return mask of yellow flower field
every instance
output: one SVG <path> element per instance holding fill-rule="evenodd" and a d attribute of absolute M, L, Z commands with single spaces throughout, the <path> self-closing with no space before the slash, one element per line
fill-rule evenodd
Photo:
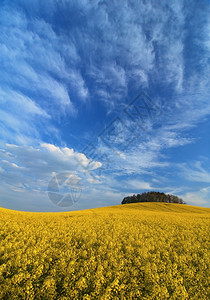
<path fill-rule="evenodd" d="M 164 299 L 187 299 L 204 300 L 210 299 L 209 281 L 210 277 L 209 270 L 209 239 L 210 209 L 177 204 L 157 203 L 138 203 L 66 213 L 35 213 L 19 212 L 0 208 L 0 299 L 107 299 Z"/>

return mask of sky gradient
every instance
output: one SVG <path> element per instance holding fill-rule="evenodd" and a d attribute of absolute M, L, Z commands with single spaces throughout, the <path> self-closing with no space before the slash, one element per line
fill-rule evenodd
<path fill-rule="evenodd" d="M 210 207 L 210 139 L 209 135 L 210 121 L 210 18 L 210 8 L 209 1 L 176 1 L 172 3 L 165 1 L 120 1 L 20 0 L 9 1 L 3 0 L 0 4 L 0 193 L 0 206 L 18 210 L 35 211 L 55 211 L 74 210 L 120 204 L 124 196 L 147 191 L 157 191 L 174 194 L 183 198 L 189 204 Z"/>

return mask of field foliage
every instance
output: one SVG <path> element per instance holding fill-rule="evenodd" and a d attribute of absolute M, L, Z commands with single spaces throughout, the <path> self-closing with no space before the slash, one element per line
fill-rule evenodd
<path fill-rule="evenodd" d="M 209 284 L 209 231 L 210 209 L 185 205 L 161 203 L 139 203 L 111 207 L 64 213 L 31 213 L 0 209 L 0 299 L 124 299 L 140 299 L 144 300 L 161 299 L 185 299 L 204 300 L 210 299 Z"/>

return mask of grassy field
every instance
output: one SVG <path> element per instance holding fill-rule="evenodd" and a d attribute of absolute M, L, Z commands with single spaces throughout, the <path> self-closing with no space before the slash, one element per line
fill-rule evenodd
<path fill-rule="evenodd" d="M 210 209 L 185 205 L 161 203 L 138 203 L 66 213 L 35 213 L 19 212 L 0 208 L 0 299 L 126 299 L 181 299 L 210 300 L 209 281 L 210 277 L 209 270 L 209 237 Z"/>

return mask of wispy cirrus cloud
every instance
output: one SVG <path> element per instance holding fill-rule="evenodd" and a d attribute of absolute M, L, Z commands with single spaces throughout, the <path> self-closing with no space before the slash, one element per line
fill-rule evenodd
<path fill-rule="evenodd" d="M 0 52 L 2 63 L 0 75 L 2 86 L 6 85 L 35 99 L 43 109 L 53 116 L 67 113 L 72 114 L 76 114 L 76 109 L 71 99 L 72 92 L 79 94 L 81 98 L 87 98 L 88 92 L 83 79 L 79 71 L 76 67 L 79 57 L 73 44 L 64 42 L 65 40 L 63 36 L 59 37 L 54 31 L 51 24 L 41 19 L 28 19 L 25 14 L 21 11 L 2 9 L 1 14 L 1 43 Z M 70 90 L 66 87 L 70 85 Z M 68 59 L 68 67 L 66 62 Z"/>
<path fill-rule="evenodd" d="M 16 142 L 20 144 L 29 143 L 34 143 L 34 141 L 39 139 L 41 135 L 37 126 L 37 122 L 46 126 L 46 132 L 52 133 L 56 134 L 56 130 L 51 123 L 51 116 L 34 101 L 29 97 L 22 93 L 14 90 L 8 87 L 3 87 L 5 88 L 0 88 L 0 123 L 1 145 L 4 141 L 9 142 Z"/>
<path fill-rule="evenodd" d="M 210 170 L 208 166 L 208 164 L 206 168 L 202 166 L 204 162 L 200 161 L 196 161 L 190 165 L 182 164 L 180 166 L 182 176 L 186 179 L 190 181 L 195 182 L 210 183 Z"/>

